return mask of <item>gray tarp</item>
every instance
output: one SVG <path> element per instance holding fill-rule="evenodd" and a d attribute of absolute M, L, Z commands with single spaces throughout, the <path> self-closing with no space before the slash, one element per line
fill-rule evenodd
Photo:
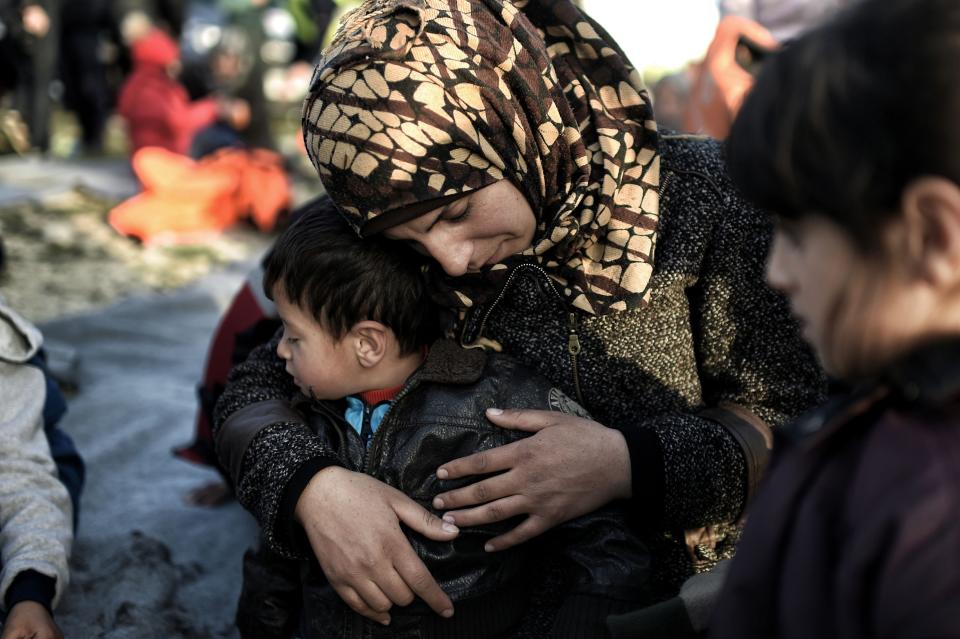
<path fill-rule="evenodd" d="M 191 439 L 196 408 L 195 387 L 201 376 L 208 342 L 218 319 L 250 265 L 239 264 L 228 272 L 219 273 L 176 292 L 131 298 L 96 313 L 56 320 L 41 327 L 51 345 L 66 344 L 78 350 L 78 393 L 70 399 L 63 427 L 75 440 L 88 466 L 87 482 L 82 499 L 80 527 L 72 561 L 72 582 L 56 616 L 68 639 L 112 638 L 151 639 L 233 637 L 232 621 L 240 585 L 242 552 L 256 539 L 256 523 L 235 502 L 213 509 L 186 506 L 182 495 L 215 475 L 172 457 L 170 449 Z"/>

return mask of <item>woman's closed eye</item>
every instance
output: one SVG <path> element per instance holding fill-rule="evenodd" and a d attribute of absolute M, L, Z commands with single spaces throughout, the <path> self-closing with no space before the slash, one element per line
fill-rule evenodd
<path fill-rule="evenodd" d="M 457 223 L 461 222 L 467 218 L 470 212 L 470 208 L 466 206 L 462 208 L 444 211 L 444 213 L 439 218 L 448 223 Z"/>

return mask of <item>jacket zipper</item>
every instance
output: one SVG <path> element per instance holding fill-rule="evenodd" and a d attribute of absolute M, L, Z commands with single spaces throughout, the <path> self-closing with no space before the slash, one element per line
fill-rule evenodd
<path fill-rule="evenodd" d="M 571 311 L 569 315 L 568 327 L 569 331 L 568 344 L 568 352 L 570 357 L 575 391 L 579 404 L 583 406 L 584 402 L 581 389 L 579 377 L 577 357 L 582 350 L 577 331 L 578 322 L 576 313 Z"/>
<path fill-rule="evenodd" d="M 578 356 L 583 350 L 577 333 L 578 321 L 575 312 L 570 311 L 568 315 L 568 332 L 569 330 L 567 349 L 572 368 L 573 382 L 578 402 L 584 405 L 578 370 Z M 554 287 L 546 271 L 536 264 L 520 264 L 511 273 L 501 289 L 497 297 L 486 310 L 477 335 L 482 337 L 487 322 L 492 312 L 503 298 L 508 287 L 521 269 L 532 269 L 538 271 L 545 279 L 554 295 L 560 303 L 564 305 L 564 300 Z M 461 346 L 467 348 L 472 346 L 463 343 L 461 339 Z"/>
<path fill-rule="evenodd" d="M 364 455 L 362 467 L 364 472 L 369 475 L 374 476 L 375 469 L 372 466 L 372 460 L 376 457 L 373 453 L 377 452 L 382 443 L 385 436 L 384 433 L 390 429 L 389 419 L 394 410 L 399 403 L 417 384 L 416 379 L 411 379 L 392 400 L 387 410 L 381 420 L 380 425 L 370 438 L 369 446 L 364 446 Z M 416 373 L 412 376 L 416 378 Z"/>
<path fill-rule="evenodd" d="M 372 411 L 365 401 L 363 404 L 363 411 L 360 435 L 363 453 L 361 461 L 361 469 L 366 467 L 370 438 L 371 439 L 372 430 L 371 425 L 371 415 Z"/>

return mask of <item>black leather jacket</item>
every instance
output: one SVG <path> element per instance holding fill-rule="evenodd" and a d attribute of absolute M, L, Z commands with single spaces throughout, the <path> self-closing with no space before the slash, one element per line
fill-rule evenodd
<path fill-rule="evenodd" d="M 412 546 L 456 605 L 456 615 L 450 620 L 441 619 L 421 602 L 391 611 L 392 625 L 386 629 L 351 612 L 327 583 L 315 559 L 303 571 L 304 603 L 304 630 L 306 637 L 419 637 L 498 637 L 509 631 L 528 606 L 524 576 L 530 561 L 545 561 L 549 555 L 562 564 L 568 585 L 567 613 L 586 629 L 568 636 L 593 637 L 603 618 L 591 619 L 598 602 L 622 602 L 626 608 L 643 600 L 650 561 L 645 547 L 632 534 L 617 509 L 607 508 L 562 525 L 544 537 L 503 552 L 488 553 L 483 550 L 485 542 L 518 524 L 516 520 L 463 529 L 452 542 L 436 542 L 405 529 Z M 483 417 L 487 407 L 554 410 L 587 416 L 578 405 L 543 378 L 504 355 L 463 349 L 448 340 L 435 343 L 423 365 L 410 377 L 365 448 L 359 434 L 344 420 L 342 406 L 335 402 L 311 402 L 303 397 L 295 406 L 316 433 L 338 455 L 340 464 L 351 470 L 365 472 L 407 494 L 430 511 L 436 494 L 476 481 L 476 478 L 443 481 L 434 474 L 439 464 L 471 453 L 500 446 L 523 437 L 526 433 L 497 428 Z M 600 606 L 605 614 L 613 608 Z"/>

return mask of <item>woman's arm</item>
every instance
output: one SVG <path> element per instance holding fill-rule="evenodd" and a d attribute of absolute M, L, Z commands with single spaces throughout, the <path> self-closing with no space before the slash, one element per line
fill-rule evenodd
<path fill-rule="evenodd" d="M 276 351 L 279 335 L 253 351 L 247 360 L 233 369 L 215 412 L 214 434 L 219 457 L 235 486 L 238 499 L 259 520 L 268 544 L 283 555 L 303 558 L 312 549 L 327 577 L 343 600 L 359 613 L 380 622 L 388 623 L 391 604 L 407 605 L 416 593 L 439 614 L 452 615 L 452 603 L 420 561 L 400 528 L 400 522 L 431 539 L 445 541 L 457 536 L 456 528 L 445 523 L 401 493 L 364 474 L 340 468 L 336 452 L 312 432 L 297 412 L 290 409 L 285 401 L 296 390 Z"/>
<path fill-rule="evenodd" d="M 803 343 L 784 300 L 766 285 L 763 271 L 772 230 L 767 217 L 744 203 L 722 175 L 714 183 L 705 175 L 718 172 L 719 159 L 701 150 L 698 156 L 714 160 L 687 180 L 704 182 L 675 195 L 670 202 L 676 215 L 703 216 L 698 224 L 710 233 L 695 286 L 688 292 L 697 369 L 704 408 L 687 414 L 668 413 L 630 424 L 607 424 L 618 428 L 620 441 L 610 435 L 587 443 L 566 437 L 565 429 L 543 428 L 533 437 L 482 458 L 476 455 L 443 465 L 438 472 L 454 477 L 510 469 L 502 475 L 438 497 L 444 508 L 454 510 L 448 518 L 461 526 L 477 525 L 524 513 L 531 517 L 507 537 L 493 541 L 501 549 L 530 537 L 619 495 L 630 494 L 641 526 L 682 531 L 737 519 L 766 463 L 769 430 L 821 401 L 825 385 L 823 375 L 810 350 Z M 495 422 L 504 427 L 525 428 L 524 420 L 537 420 L 537 416 L 518 410 Z M 583 495 L 578 488 L 602 482 Z M 628 490 L 619 489 L 626 471 Z M 576 418 L 567 418 L 562 420 L 572 428 Z M 620 460 L 627 450 L 627 471 Z M 549 485 L 567 487 L 547 490 Z"/>

